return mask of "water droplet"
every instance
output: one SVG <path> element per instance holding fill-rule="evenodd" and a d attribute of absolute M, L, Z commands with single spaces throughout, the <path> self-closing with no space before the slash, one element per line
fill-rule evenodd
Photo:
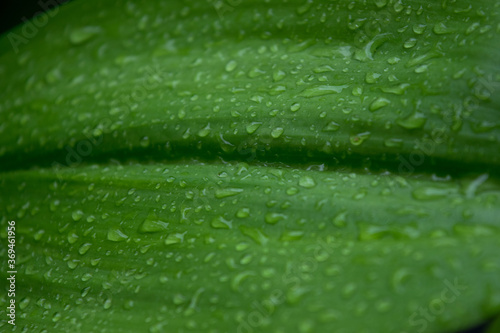
<path fill-rule="evenodd" d="M 341 93 L 343 89 L 348 88 L 348 85 L 335 86 L 329 85 L 322 85 L 318 86 L 307 88 L 298 96 L 308 97 L 308 98 L 327 95 L 336 93 L 337 94 Z"/>
<path fill-rule="evenodd" d="M 204 137 L 208 136 L 209 135 L 211 131 L 210 124 L 207 124 L 204 128 L 200 129 L 197 134 L 198 134 L 198 136 L 203 138 Z"/>
<path fill-rule="evenodd" d="M 396 123 L 400 126 L 407 129 L 415 129 L 420 128 L 424 126 L 427 120 L 425 117 L 425 115 L 419 112 L 415 112 L 406 118 L 397 120 Z"/>
<path fill-rule="evenodd" d="M 250 263 L 253 259 L 253 256 L 251 254 L 247 254 L 243 256 L 240 260 L 240 264 L 242 265 L 246 265 Z"/>
<path fill-rule="evenodd" d="M 184 241 L 184 237 L 187 232 L 187 231 L 183 233 L 176 233 L 168 235 L 168 236 L 165 240 L 165 245 L 176 244 L 182 243 Z"/>
<path fill-rule="evenodd" d="M 248 134 L 253 134 L 262 124 L 262 122 L 253 122 L 246 126 L 246 130 Z"/>
<path fill-rule="evenodd" d="M 422 24 L 415 24 L 413 27 L 413 29 L 414 33 L 419 34 L 419 35 L 423 33 L 425 31 L 426 27 L 426 25 Z"/>
<path fill-rule="evenodd" d="M 108 229 L 107 235 L 107 239 L 111 241 L 118 242 L 126 240 L 128 237 L 127 235 L 123 233 L 120 229 L 116 229 L 112 228 L 114 229 Z"/>
<path fill-rule="evenodd" d="M 389 93 L 397 95 L 403 95 L 406 90 L 410 85 L 406 83 L 405 83 L 390 87 L 382 87 L 381 90 L 386 93 Z"/>
<path fill-rule="evenodd" d="M 73 231 L 68 233 L 67 239 L 70 244 L 73 244 L 78 240 L 79 236 Z"/>
<path fill-rule="evenodd" d="M 281 94 L 286 91 L 286 86 L 282 85 L 277 85 L 272 87 L 271 87 L 268 92 L 270 96 L 276 96 Z"/>
<path fill-rule="evenodd" d="M 466 198 L 471 199 L 475 196 L 477 189 L 488 179 L 489 175 L 487 174 L 483 174 L 478 177 L 469 183 L 465 191 L 466 197 Z"/>
<path fill-rule="evenodd" d="M 58 322 L 62 317 L 62 315 L 58 312 L 57 312 L 53 315 L 52 320 L 54 322 Z"/>
<path fill-rule="evenodd" d="M 300 287 L 295 287 L 288 290 L 286 295 L 286 299 L 288 303 L 292 305 L 295 304 L 299 303 L 300 301 L 309 290 L 308 288 L 302 287 L 298 286 Z"/>
<path fill-rule="evenodd" d="M 251 78 L 253 78 L 261 76 L 265 74 L 266 72 L 256 67 L 254 67 L 248 72 L 248 76 Z"/>
<path fill-rule="evenodd" d="M 146 148 L 150 145 L 150 141 L 149 137 L 146 136 L 142 138 L 139 143 L 141 147 Z"/>
<path fill-rule="evenodd" d="M 443 53 L 439 51 L 430 51 L 428 53 L 411 58 L 406 64 L 405 67 L 409 68 L 412 67 L 423 64 L 426 61 L 430 59 L 435 58 L 442 57 Z"/>
<path fill-rule="evenodd" d="M 399 268 L 401 269 L 396 270 L 392 277 L 391 283 L 392 282 L 393 287 L 396 292 L 401 293 L 404 291 L 404 287 L 405 285 L 411 277 L 410 273 L 407 269 L 403 268 Z"/>
<path fill-rule="evenodd" d="M 295 112 L 299 110 L 301 106 L 300 103 L 296 103 L 298 102 L 294 103 L 293 103 L 290 108 L 291 111 L 294 112 Z"/>
<path fill-rule="evenodd" d="M 276 139 L 277 138 L 278 138 L 283 134 L 284 130 L 282 127 L 278 127 L 274 129 L 273 129 L 271 133 L 271 136 Z"/>
<path fill-rule="evenodd" d="M 72 212 L 72 218 L 75 222 L 80 221 L 84 214 L 81 210 L 77 210 Z"/>
<path fill-rule="evenodd" d="M 375 4 L 378 8 L 382 8 L 386 6 L 387 4 L 387 0 L 375 0 Z"/>
<path fill-rule="evenodd" d="M 235 276 L 231 281 L 231 289 L 234 291 L 238 291 L 240 286 L 243 282 L 246 279 L 250 277 L 255 275 L 255 273 L 251 271 L 243 271 Z"/>
<path fill-rule="evenodd" d="M 149 213 L 147 218 L 143 221 L 139 228 L 139 232 L 146 233 L 151 233 L 160 232 L 166 230 L 167 230 L 169 223 L 162 221 L 152 212 L 150 213 Z"/>
<path fill-rule="evenodd" d="M 358 223 L 359 233 L 359 240 L 363 241 L 367 241 L 371 240 L 380 239 L 391 236 L 391 233 L 386 226 L 376 225 L 364 223 Z"/>
<path fill-rule="evenodd" d="M 323 129 L 323 131 L 328 132 L 333 132 L 337 131 L 340 127 L 341 126 L 337 123 L 333 121 L 330 121 Z"/>
<path fill-rule="evenodd" d="M 81 280 L 84 282 L 88 281 L 93 278 L 93 275 L 89 273 L 86 273 L 82 275 Z"/>
<path fill-rule="evenodd" d="M 290 195 L 291 196 L 297 194 L 299 191 L 299 189 L 295 187 L 291 187 L 286 190 L 286 194 Z"/>
<path fill-rule="evenodd" d="M 28 297 L 24 297 L 19 303 L 19 309 L 22 310 L 26 309 L 28 306 L 30 302 L 30 298 Z"/>
<path fill-rule="evenodd" d="M 333 221 L 332 221 L 335 226 L 340 227 L 345 227 L 347 224 L 347 212 L 340 212 L 342 213 L 338 213 L 334 218 Z"/>
<path fill-rule="evenodd" d="M 342 288 L 342 295 L 344 298 L 348 298 L 352 297 L 355 292 L 357 291 L 357 287 L 355 283 L 352 282 L 347 284 Z"/>
<path fill-rule="evenodd" d="M 237 62 L 233 60 L 230 61 L 226 64 L 225 69 L 228 72 L 230 72 L 234 70 L 237 66 Z"/>
<path fill-rule="evenodd" d="M 305 13 L 310 10 L 311 7 L 313 2 L 310 0 L 307 1 L 296 9 L 298 15 L 301 15 Z"/>
<path fill-rule="evenodd" d="M 298 230 L 285 230 L 282 234 L 280 238 L 280 240 L 285 241 L 292 241 L 299 240 L 303 237 L 304 233 L 304 231 Z"/>
<path fill-rule="evenodd" d="M 363 87 L 361 86 L 356 86 L 354 87 L 353 87 L 352 91 L 352 95 L 355 96 L 361 96 L 363 93 Z"/>
<path fill-rule="evenodd" d="M 248 227 L 243 225 L 239 227 L 240 230 L 244 235 L 249 237 L 257 243 L 257 244 L 264 245 L 268 242 L 268 238 L 260 229 L 252 227 Z"/>
<path fill-rule="evenodd" d="M 423 201 L 441 199 L 446 197 L 449 195 L 457 193 L 457 189 L 448 187 L 433 187 L 430 186 L 426 187 L 422 187 L 415 189 L 412 193 L 412 195 L 415 199 Z"/>
<path fill-rule="evenodd" d="M 130 299 L 127 300 L 126 299 L 123 305 L 123 308 L 126 310 L 131 310 L 134 306 L 134 301 Z"/>
<path fill-rule="evenodd" d="M 350 143 L 356 146 L 360 145 L 370 137 L 371 133 L 369 132 L 365 132 L 350 136 Z"/>
<path fill-rule="evenodd" d="M 235 188 L 227 188 L 223 189 L 217 189 L 215 193 L 215 197 L 219 199 L 228 197 L 235 196 L 243 192 L 243 189 Z"/>
<path fill-rule="evenodd" d="M 33 236 L 34 240 L 39 241 L 43 236 L 45 232 L 44 230 L 38 230 Z"/>
<path fill-rule="evenodd" d="M 72 30 L 69 36 L 69 38 L 70 42 L 74 45 L 78 45 L 83 43 L 91 39 L 102 31 L 101 30 L 100 28 L 95 26 L 86 26 L 88 27 L 77 28 L 79 29 Z"/>
<path fill-rule="evenodd" d="M 103 308 L 107 310 L 108 309 L 110 309 L 112 305 L 112 301 L 111 298 L 107 298 L 109 299 L 106 299 L 103 305 Z"/>
<path fill-rule="evenodd" d="M 369 110 L 373 112 L 378 110 L 385 106 L 389 105 L 390 104 L 390 100 L 387 99 L 382 97 L 379 97 L 372 102 L 369 107 Z"/>
<path fill-rule="evenodd" d="M 286 219 L 287 219 L 287 216 L 283 214 L 272 212 L 268 212 L 265 216 L 265 222 L 269 224 L 275 224 L 281 220 Z"/>
<path fill-rule="evenodd" d="M 236 217 L 241 218 L 245 218 L 249 216 L 250 215 L 250 211 L 248 207 L 247 209 L 246 207 L 244 208 L 240 208 L 236 213 Z"/>
<path fill-rule="evenodd" d="M 391 138 L 384 140 L 384 145 L 387 147 L 398 147 L 398 148 L 403 146 L 403 141 L 402 139 L 394 138 Z"/>
<path fill-rule="evenodd" d="M 232 221 L 228 220 L 227 220 L 222 216 L 217 216 L 212 219 L 211 224 L 212 227 L 218 229 L 231 229 L 232 227 Z"/>
<path fill-rule="evenodd" d="M 280 70 L 275 70 L 273 74 L 273 79 L 276 83 L 277 82 L 285 78 L 286 77 L 286 73 L 284 71 Z"/>
<path fill-rule="evenodd" d="M 381 313 L 385 313 L 389 311 L 392 306 L 392 303 L 389 301 L 385 300 L 381 300 L 377 302 L 375 306 L 376 310 Z"/>
<path fill-rule="evenodd" d="M 85 243 L 81 245 L 78 251 L 79 253 L 79 254 L 83 255 L 86 254 L 92 245 L 91 243 Z"/>
<path fill-rule="evenodd" d="M 413 38 L 409 38 L 409 39 L 405 41 L 403 45 L 405 49 L 406 48 L 409 49 L 409 48 L 413 48 L 416 44 L 417 43 L 417 39 Z"/>
<path fill-rule="evenodd" d="M 433 31 L 434 33 L 439 35 L 444 34 L 448 34 L 453 32 L 453 30 L 452 29 L 447 27 L 443 22 L 438 22 L 440 23 L 435 24 L 433 28 Z"/>
<path fill-rule="evenodd" d="M 308 39 L 301 42 L 291 44 L 288 48 L 288 52 L 291 53 L 303 51 L 312 46 L 316 43 L 315 39 Z"/>
<path fill-rule="evenodd" d="M 55 212 L 59 206 L 60 205 L 60 201 L 56 199 L 52 201 L 51 200 L 49 207 L 49 208 L 51 212 Z"/>
<path fill-rule="evenodd" d="M 371 84 L 375 83 L 381 76 L 381 74 L 377 73 L 373 73 L 369 72 L 371 73 L 367 73 L 365 77 L 365 82 Z"/>
<path fill-rule="evenodd" d="M 303 175 L 305 176 L 301 176 L 299 180 L 299 186 L 307 188 L 312 188 L 316 186 L 316 184 L 313 178 L 309 176 Z"/>

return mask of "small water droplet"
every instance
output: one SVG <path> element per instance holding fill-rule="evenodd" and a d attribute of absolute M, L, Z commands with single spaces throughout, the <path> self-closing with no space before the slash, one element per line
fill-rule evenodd
<path fill-rule="evenodd" d="M 358 146 L 360 145 L 370 137 L 371 133 L 369 132 L 364 132 L 354 135 L 350 136 L 350 141 L 352 145 Z"/>
<path fill-rule="evenodd" d="M 340 127 L 341 126 L 337 123 L 333 121 L 330 121 L 323 129 L 323 131 L 328 132 L 333 132 L 337 131 Z"/>
<path fill-rule="evenodd" d="M 204 128 L 200 129 L 197 134 L 198 134 L 198 136 L 203 138 L 204 137 L 208 136 L 209 135 L 211 131 L 210 124 L 207 124 Z"/>
<path fill-rule="evenodd" d="M 149 213 L 147 218 L 143 221 L 139 228 L 139 232 L 146 233 L 151 233 L 160 232 L 168 229 L 168 227 L 169 223 L 160 220 L 155 213 L 151 212 L 152 213 Z"/>
<path fill-rule="evenodd" d="M 288 303 L 292 305 L 297 304 L 300 302 L 300 301 L 309 290 L 308 288 L 297 286 L 299 287 L 294 287 L 288 290 L 286 294 L 286 299 Z"/>
<path fill-rule="evenodd" d="M 398 147 L 398 148 L 403 146 L 403 141 L 402 139 L 394 138 L 391 138 L 384 140 L 384 145 L 387 147 Z"/>
<path fill-rule="evenodd" d="M 282 127 L 276 127 L 278 128 L 274 128 L 271 133 L 271 136 L 276 139 L 277 138 L 278 138 L 283 134 L 284 130 Z"/>
<path fill-rule="evenodd" d="M 92 26 L 85 26 L 87 27 L 78 28 L 71 31 L 69 37 L 70 42 L 74 45 L 79 45 L 91 39 L 102 31 L 100 27 Z"/>
<path fill-rule="evenodd" d="M 316 186 L 316 184 L 313 178 L 309 176 L 304 175 L 299 178 L 299 186 L 306 188 L 312 188 Z"/>
<path fill-rule="evenodd" d="M 238 291 L 241 284 L 242 284 L 244 280 L 250 277 L 255 275 L 255 273 L 251 271 L 244 271 L 242 272 L 237 274 L 231 281 L 231 289 L 234 291 Z"/>
<path fill-rule="evenodd" d="M 168 236 L 165 240 L 165 245 L 178 244 L 183 242 L 184 241 L 184 237 L 187 232 L 187 231 L 183 233 L 176 233 L 168 235 Z"/>
<path fill-rule="evenodd" d="M 369 107 L 369 110 L 373 112 L 378 110 L 390 104 L 390 100 L 387 99 L 382 97 L 379 97 L 372 102 Z"/>
<path fill-rule="evenodd" d="M 304 231 L 298 230 L 285 230 L 282 234 L 280 238 L 280 240 L 285 241 L 292 241 L 299 240 L 303 237 L 304 233 Z"/>
<path fill-rule="evenodd" d="M 246 130 L 248 134 L 253 134 L 262 124 L 262 122 L 252 122 L 246 126 Z"/>
<path fill-rule="evenodd" d="M 293 103 L 290 108 L 291 111 L 294 112 L 295 112 L 299 110 L 301 106 L 300 103 L 296 103 L 298 102 L 294 103 Z"/>
<path fill-rule="evenodd" d="M 286 219 L 287 219 L 287 216 L 283 214 L 272 212 L 268 212 L 265 216 L 265 222 L 269 224 L 275 224 L 281 220 Z"/>
<path fill-rule="evenodd" d="M 219 199 L 229 197 L 235 196 L 243 192 L 243 189 L 235 188 L 227 188 L 223 189 L 217 189 L 215 193 L 215 197 Z"/>
<path fill-rule="evenodd" d="M 352 282 L 347 284 L 342 288 L 342 295 L 344 298 L 348 298 L 352 297 L 355 292 L 357 291 L 357 287 L 355 283 Z"/>
<path fill-rule="evenodd" d="M 62 317 L 62 315 L 58 312 L 57 312 L 53 315 L 52 320 L 54 322 L 58 322 Z"/>
<path fill-rule="evenodd" d="M 222 216 L 217 216 L 212 219 L 211 224 L 212 227 L 218 229 L 231 229 L 232 227 L 232 221 L 228 220 L 227 220 Z"/>
<path fill-rule="evenodd" d="M 322 96 L 332 94 L 337 94 L 342 93 L 343 89 L 348 88 L 348 85 L 332 86 L 334 85 L 320 85 L 313 87 L 307 88 L 299 94 L 299 96 L 308 97 L 308 98 Z"/>
<path fill-rule="evenodd" d="M 409 39 L 405 41 L 403 45 L 405 49 L 406 48 L 409 49 L 409 48 L 413 48 L 416 44 L 417 43 L 417 39 L 413 38 L 409 38 Z"/>
<path fill-rule="evenodd" d="M 107 235 L 107 239 L 111 241 L 118 242 L 126 240 L 129 237 L 119 229 L 111 228 L 113 229 L 108 229 Z"/>
<path fill-rule="evenodd" d="M 230 61 L 226 64 L 225 69 L 228 72 L 230 72 L 234 70 L 237 66 L 237 62 L 233 60 Z"/>
<path fill-rule="evenodd" d="M 273 79 L 276 83 L 277 82 L 285 78 L 286 77 L 286 73 L 284 71 L 280 70 L 277 70 L 273 72 Z"/>
<path fill-rule="evenodd" d="M 415 129 L 422 128 L 425 124 L 427 120 L 427 119 L 423 113 L 418 112 L 414 112 L 409 116 L 403 119 L 399 119 L 395 122 L 400 126 L 407 129 Z"/>
<path fill-rule="evenodd" d="M 72 212 L 72 218 L 75 222 L 80 221 L 84 214 L 81 210 L 77 210 Z"/>
<path fill-rule="evenodd" d="M 339 212 L 334 218 L 332 222 L 335 226 L 340 227 L 345 227 L 347 224 L 347 212 Z"/>
<path fill-rule="evenodd" d="M 93 245 L 90 243 L 85 243 L 81 245 L 78 251 L 79 253 L 80 254 L 82 255 L 86 254 L 91 247 Z"/>
<path fill-rule="evenodd" d="M 249 216 L 250 215 L 250 211 L 249 208 L 243 207 L 245 208 L 240 208 L 236 213 L 236 217 L 241 218 L 245 218 Z"/>
<path fill-rule="evenodd" d="M 438 35 L 444 34 L 448 34 L 453 32 L 453 30 L 447 27 L 443 22 L 438 22 L 440 23 L 435 24 L 433 28 L 433 32 Z"/>
<path fill-rule="evenodd" d="M 110 309 L 112 305 L 112 301 L 111 298 L 107 298 L 109 299 L 106 299 L 103 305 L 103 308 L 107 310 L 108 309 Z"/>
<path fill-rule="evenodd" d="M 257 243 L 257 244 L 264 245 L 268 242 L 268 238 L 260 229 L 252 227 L 241 225 L 239 228 L 240 230 L 244 235 L 249 237 Z"/>
<path fill-rule="evenodd" d="M 412 195 L 415 199 L 423 201 L 440 199 L 445 198 L 449 195 L 457 193 L 457 189 L 448 187 L 434 187 L 429 186 L 425 187 L 421 187 L 416 189 L 412 192 Z"/>

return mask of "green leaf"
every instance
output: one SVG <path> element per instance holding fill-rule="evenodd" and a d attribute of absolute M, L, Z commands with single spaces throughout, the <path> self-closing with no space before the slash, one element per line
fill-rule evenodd
<path fill-rule="evenodd" d="M 438 2 L 421 0 L 331 1 L 274 0 L 157 2 L 77 0 L 46 13 L 47 24 L 35 18 L 0 37 L 0 238 L 8 244 L 8 223 L 15 221 L 17 328 L 32 332 L 331 332 L 451 332 L 465 329 L 500 313 L 499 207 L 500 77 L 500 4 L 488 0 Z M 1 246 L 0 276 L 6 279 L 8 246 Z M 2 317 L 0 329 L 18 331 Z M 0 306 L 5 309 L 12 297 L 1 295 Z"/>
<path fill-rule="evenodd" d="M 486 180 L 469 199 L 465 194 L 474 180 L 464 178 L 439 182 L 441 186 L 454 190 L 432 201 L 415 201 L 414 192 L 437 185 L 431 178 L 403 180 L 393 176 L 330 171 L 319 171 L 238 164 L 203 165 L 192 161 L 188 163 L 83 167 L 63 170 L 57 175 L 49 169 L 5 173 L 1 179 L 3 193 L 17 193 L 10 197 L 1 196 L 2 226 L 8 216 L 17 219 L 18 281 L 23 323 L 31 330 L 70 331 L 140 331 L 187 330 L 220 332 L 232 330 L 285 331 L 322 331 L 341 326 L 344 332 L 368 330 L 367 321 L 375 324 L 379 332 L 413 331 L 424 327 L 429 331 L 442 332 L 464 328 L 499 310 L 500 290 L 498 248 L 500 232 L 496 218 L 499 213 L 500 184 Z"/>

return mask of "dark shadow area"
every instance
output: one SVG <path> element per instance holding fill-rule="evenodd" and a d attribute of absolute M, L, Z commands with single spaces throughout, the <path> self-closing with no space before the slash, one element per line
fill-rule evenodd
<path fill-rule="evenodd" d="M 41 13 L 57 5 L 61 5 L 69 0 L 7 0 L 0 3 L 0 34 L 1 34 Z"/>

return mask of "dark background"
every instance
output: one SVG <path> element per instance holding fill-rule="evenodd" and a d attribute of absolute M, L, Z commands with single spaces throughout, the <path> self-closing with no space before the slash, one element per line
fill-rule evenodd
<path fill-rule="evenodd" d="M 43 11 L 42 7 L 38 3 L 39 1 L 43 3 L 50 3 L 50 0 L 4 0 L 0 2 L 0 34 L 1 34 L 7 31 L 11 28 L 23 23 L 23 18 L 28 19 L 32 18 L 36 13 Z M 68 0 L 54 0 L 53 3 L 62 3 Z"/>
<path fill-rule="evenodd" d="M 50 0 L 3 0 L 0 4 L 0 35 L 12 28 L 24 22 L 25 19 L 31 19 L 36 14 L 42 10 L 39 4 L 39 1 L 46 3 Z M 461 332 L 459 333 L 484 333 L 486 330 L 486 326 L 482 325 L 473 329 Z M 54 2 L 62 3 L 68 0 L 57 0 Z M 86 0 L 79 0 L 84 1 Z M 166 0 L 171 1 L 173 0 Z"/>

